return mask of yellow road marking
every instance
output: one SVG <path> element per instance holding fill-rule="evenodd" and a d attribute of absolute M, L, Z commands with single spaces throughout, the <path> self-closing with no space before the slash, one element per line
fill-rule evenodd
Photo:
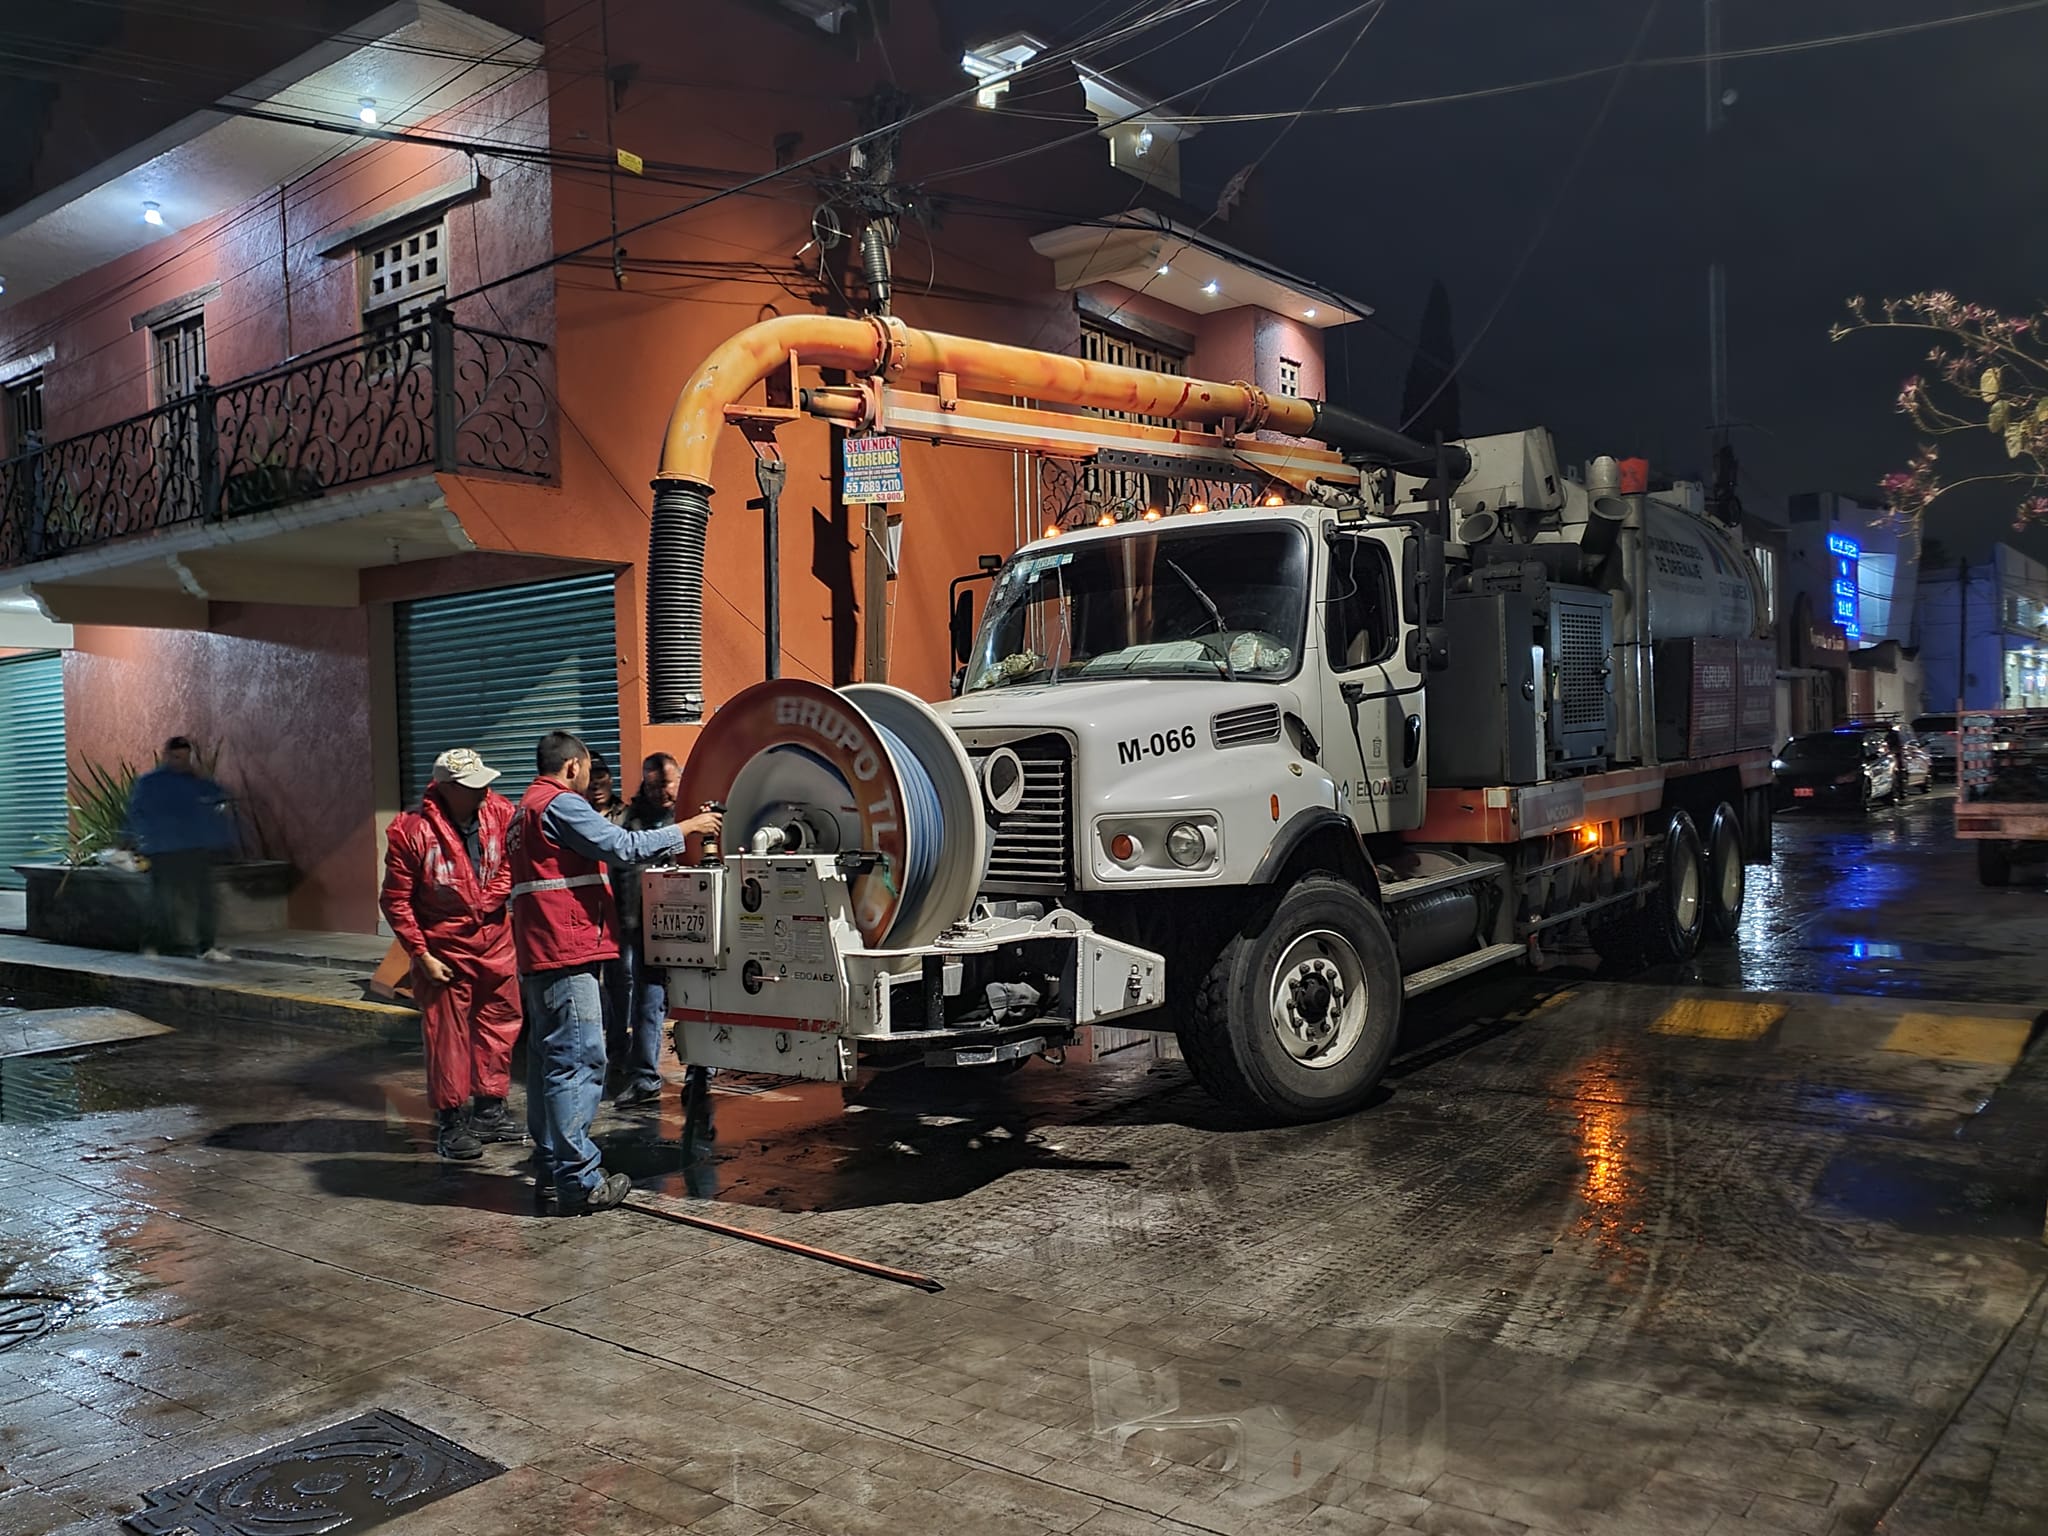
<path fill-rule="evenodd" d="M 2018 1061 L 2024 1050 L 2031 1025 L 2029 1020 L 1909 1012 L 1902 1015 L 1880 1048 L 1929 1058 L 2008 1066 Z"/>
<path fill-rule="evenodd" d="M 1773 1002 L 1736 1002 L 1720 1000 L 1681 999 L 1672 1003 L 1650 1027 L 1654 1033 L 1715 1039 L 1750 1040 L 1761 1038 L 1788 1013 L 1787 1006 Z"/>

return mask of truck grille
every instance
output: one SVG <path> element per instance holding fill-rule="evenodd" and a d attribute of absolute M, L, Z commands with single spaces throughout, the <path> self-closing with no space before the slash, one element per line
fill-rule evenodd
<path fill-rule="evenodd" d="M 1220 713 L 1212 719 L 1212 742 L 1219 749 L 1271 741 L 1280 737 L 1281 713 L 1278 704 L 1264 704 L 1245 707 Z"/>
<path fill-rule="evenodd" d="M 1008 744 L 1023 762 L 1025 794 L 1017 810 L 996 820 L 986 885 L 991 889 L 1064 890 L 1072 889 L 1070 761 L 1063 739 L 1042 737 Z M 970 750 L 970 756 L 977 760 L 984 754 Z"/>

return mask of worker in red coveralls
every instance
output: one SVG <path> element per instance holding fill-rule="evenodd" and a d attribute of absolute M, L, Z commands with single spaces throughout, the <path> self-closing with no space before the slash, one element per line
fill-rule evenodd
<path fill-rule="evenodd" d="M 412 960 L 412 990 L 422 1016 L 429 1098 L 437 1120 L 437 1151 L 445 1160 L 468 1161 L 480 1158 L 484 1142 L 518 1142 L 524 1134 L 506 1110 L 511 1058 L 522 1024 L 518 970 L 507 908 L 512 882 L 505 837 L 516 809 L 488 786 L 500 776 L 470 749 L 453 749 L 436 758 L 429 787 L 416 807 L 399 815 L 391 825 L 380 904 L 394 935 Z"/>

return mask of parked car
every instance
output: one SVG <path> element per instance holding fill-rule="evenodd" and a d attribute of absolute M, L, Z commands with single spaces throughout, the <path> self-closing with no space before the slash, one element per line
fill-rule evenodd
<path fill-rule="evenodd" d="M 1787 741 L 1774 762 L 1779 807 L 1789 809 L 1802 807 L 1865 810 L 1873 803 L 1896 798 L 1900 781 L 1892 748 L 1883 730 L 1847 728 L 1835 731 L 1803 734 Z"/>
<path fill-rule="evenodd" d="M 1912 723 L 1911 732 L 1920 738 L 1931 756 L 1934 777 L 1951 781 L 1956 777 L 1958 756 L 1957 725 L 1956 717 L 1951 714 L 1930 714 L 1916 718 Z"/>

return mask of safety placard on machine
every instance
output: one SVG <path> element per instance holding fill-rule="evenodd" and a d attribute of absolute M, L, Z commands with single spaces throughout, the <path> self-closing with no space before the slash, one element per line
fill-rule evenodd
<path fill-rule="evenodd" d="M 717 968 L 722 945 L 721 923 L 723 868 L 697 869 L 650 869 L 641 874 L 644 957 L 649 964 Z"/>

